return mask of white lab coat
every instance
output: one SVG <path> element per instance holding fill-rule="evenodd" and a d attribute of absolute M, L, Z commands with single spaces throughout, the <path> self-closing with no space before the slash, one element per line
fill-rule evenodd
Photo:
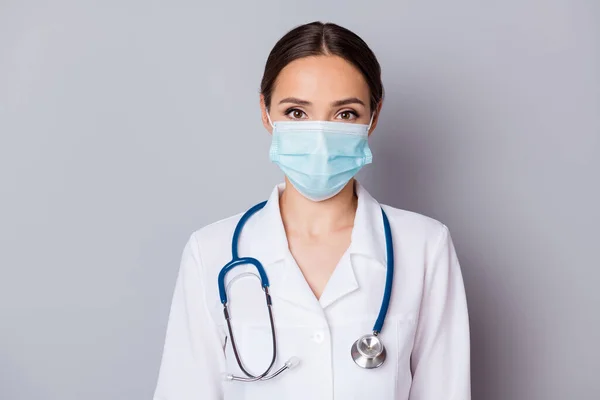
<path fill-rule="evenodd" d="M 380 337 L 387 350 L 387 359 L 380 368 L 368 370 L 358 367 L 351 358 L 350 349 L 356 339 L 371 332 L 381 306 L 386 272 L 385 236 L 379 203 L 357 182 L 358 203 L 350 245 L 335 269 L 319 300 L 315 297 L 290 253 L 279 209 L 279 195 L 285 186 L 281 183 L 273 191 L 265 207 L 247 221 L 240 237 L 239 255 L 258 258 L 266 270 L 270 283 L 278 349 L 274 371 L 293 355 L 300 359 L 300 364 L 272 380 L 247 383 L 224 381 L 225 372 L 243 376 L 233 355 L 218 292 L 217 276 L 222 266 L 231 260 L 231 237 L 241 214 L 212 224 L 194 232 L 185 247 L 173 297 L 160 369 L 154 400 L 280 399 L 301 400 L 395 399 L 402 400 L 470 400 L 470 355 L 468 318 L 465 292 L 458 259 L 447 227 L 436 220 L 414 212 L 383 206 L 389 219 L 393 237 L 395 270 L 390 306 Z M 269 365 L 271 354 L 271 335 L 264 294 L 252 266 L 239 266 L 227 275 L 229 305 L 235 339 L 246 367 L 253 373 L 260 373 Z"/>

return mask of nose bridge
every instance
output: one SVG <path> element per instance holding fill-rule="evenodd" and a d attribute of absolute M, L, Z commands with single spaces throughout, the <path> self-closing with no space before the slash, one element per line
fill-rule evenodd
<path fill-rule="evenodd" d="M 329 121 L 333 118 L 335 110 L 331 107 L 330 101 L 326 100 L 319 100 L 317 101 L 313 101 L 312 111 L 312 115 L 310 115 L 310 119 L 317 121 Z"/>

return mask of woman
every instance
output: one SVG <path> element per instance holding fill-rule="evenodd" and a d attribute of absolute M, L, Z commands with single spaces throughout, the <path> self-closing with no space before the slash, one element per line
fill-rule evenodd
<path fill-rule="evenodd" d="M 251 209 L 251 214 L 234 216 L 193 232 L 184 250 L 171 308 L 155 400 L 242 399 L 363 399 L 470 400 L 469 328 L 465 294 L 459 263 L 446 225 L 417 213 L 380 205 L 353 177 L 359 169 L 373 159 L 366 140 L 376 127 L 384 97 L 379 64 L 369 47 L 355 34 L 339 26 L 315 22 L 292 29 L 275 45 L 267 61 L 260 92 L 263 125 L 272 135 L 270 158 L 285 172 L 285 182 L 275 187 L 267 202 Z M 228 263 L 241 257 L 251 257 L 261 262 L 248 261 Z M 276 358 L 273 362 L 273 332 L 276 346 Z"/>

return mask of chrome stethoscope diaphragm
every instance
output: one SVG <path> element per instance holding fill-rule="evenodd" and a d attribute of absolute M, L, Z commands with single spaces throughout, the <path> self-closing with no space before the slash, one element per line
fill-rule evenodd
<path fill-rule="evenodd" d="M 368 334 L 361 337 L 356 341 L 354 343 L 351 349 L 351 355 L 355 363 L 362 368 L 369 369 L 376 368 L 382 365 L 386 358 L 386 351 L 383 344 L 376 334 Z"/>

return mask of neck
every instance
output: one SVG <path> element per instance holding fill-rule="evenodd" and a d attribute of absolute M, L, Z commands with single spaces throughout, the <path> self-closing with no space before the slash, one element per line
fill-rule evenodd
<path fill-rule="evenodd" d="M 354 179 L 351 179 L 347 185 L 335 196 L 329 199 L 317 203 L 306 198 L 296 190 L 286 177 L 286 186 L 280 198 L 280 210 L 284 226 L 288 234 L 292 233 L 297 235 L 308 236 L 318 236 L 328 234 L 328 233 L 353 226 L 357 205 L 357 197 L 354 191 Z"/>

